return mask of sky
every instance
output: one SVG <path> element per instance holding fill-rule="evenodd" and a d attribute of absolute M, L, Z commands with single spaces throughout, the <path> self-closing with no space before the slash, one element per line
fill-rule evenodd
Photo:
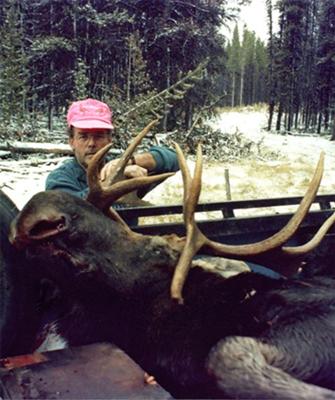
<path fill-rule="evenodd" d="M 252 0 L 251 5 L 243 7 L 240 16 L 240 20 L 243 28 L 244 23 L 247 25 L 248 29 L 255 32 L 257 37 L 258 37 L 265 41 L 267 38 L 268 32 L 267 21 L 265 0 Z"/>
<path fill-rule="evenodd" d="M 246 24 L 248 29 L 255 32 L 256 36 L 264 41 L 267 41 L 268 35 L 267 17 L 266 8 L 266 4 L 265 0 L 252 0 L 250 4 L 242 7 L 239 16 L 239 28 L 240 34 L 243 30 L 244 23 Z M 232 34 L 235 25 L 234 21 L 230 26 L 230 33 L 226 34 L 230 38 Z M 233 6 L 236 0 L 231 0 L 229 5 Z M 274 23 L 276 18 L 276 14 L 274 11 Z"/>

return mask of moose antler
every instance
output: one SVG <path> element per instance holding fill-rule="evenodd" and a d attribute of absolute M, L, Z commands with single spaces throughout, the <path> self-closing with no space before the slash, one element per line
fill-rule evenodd
<path fill-rule="evenodd" d="M 331 216 L 326 219 L 317 232 L 308 242 L 304 244 L 299 246 L 289 247 L 282 247 L 282 253 L 291 256 L 297 256 L 306 254 L 314 249 L 318 246 L 325 235 L 335 222 L 335 212 Z"/>
<path fill-rule="evenodd" d="M 322 152 L 315 172 L 308 189 L 297 210 L 286 225 L 278 232 L 270 237 L 255 243 L 239 245 L 229 245 L 216 242 L 209 239 L 203 234 L 195 223 L 194 214 L 200 193 L 201 187 L 202 157 L 201 146 L 198 145 L 194 177 L 192 179 L 184 156 L 179 146 L 175 144 L 184 184 L 184 220 L 186 228 L 186 238 L 185 245 L 174 273 L 171 286 L 171 297 L 182 304 L 182 290 L 193 257 L 201 248 L 207 253 L 222 256 L 236 258 L 245 258 L 269 252 L 275 249 L 280 251 L 284 254 L 294 256 L 304 254 L 316 247 L 335 220 L 334 214 L 323 224 L 319 231 L 312 240 L 303 246 L 293 247 L 282 247 L 283 244 L 294 234 L 305 217 L 314 199 L 320 184 L 323 172 L 324 158 L 324 153 Z"/>
<path fill-rule="evenodd" d="M 184 156 L 179 146 L 175 144 L 179 163 L 183 178 L 184 192 L 183 211 L 184 221 L 186 228 L 186 238 L 180 238 L 174 235 L 166 238 L 168 244 L 181 254 L 174 273 L 171 285 L 171 297 L 182 304 L 182 289 L 188 273 L 193 256 L 201 249 L 203 253 L 238 259 L 245 259 L 274 251 L 283 256 L 297 257 L 305 254 L 315 248 L 335 221 L 335 214 L 328 218 L 313 238 L 307 243 L 301 246 L 291 247 L 283 246 L 296 231 L 305 217 L 315 197 L 322 178 L 324 161 L 324 153 L 322 152 L 313 177 L 307 190 L 297 210 L 286 225 L 278 232 L 267 238 L 255 243 L 239 245 L 222 244 L 208 239 L 200 230 L 195 222 L 194 215 L 201 189 L 202 159 L 201 145 L 198 146 L 194 175 L 192 179 Z M 112 145 L 107 146 L 96 153 L 89 164 L 87 174 L 90 191 L 87 200 L 108 214 L 115 220 L 122 223 L 131 232 L 117 212 L 109 208 L 111 204 L 121 197 L 130 192 L 152 183 L 159 182 L 174 174 L 168 173 L 155 176 L 144 177 L 122 180 L 124 170 L 132 154 L 142 139 L 158 121 L 153 121 L 136 137 L 127 149 L 115 167 L 108 189 L 104 189 L 100 183 L 99 174 L 101 164 L 104 156 Z M 295 273 L 300 265 L 296 262 L 291 268 L 291 273 Z"/>
<path fill-rule="evenodd" d="M 111 204 L 125 195 L 146 185 L 160 182 L 175 174 L 173 173 L 165 173 L 151 176 L 128 179 L 124 179 L 124 170 L 134 151 L 141 141 L 153 126 L 157 124 L 158 120 L 154 120 L 145 127 L 134 139 L 123 154 L 114 168 L 112 175 L 109 180 L 107 189 L 103 187 L 100 181 L 100 170 L 103 158 L 112 145 L 109 144 L 96 153 L 89 163 L 87 170 L 87 177 L 89 189 L 87 200 L 106 213 L 112 213 L 113 219 L 120 220 L 120 218 L 116 212 L 108 210 L 110 205 Z"/>

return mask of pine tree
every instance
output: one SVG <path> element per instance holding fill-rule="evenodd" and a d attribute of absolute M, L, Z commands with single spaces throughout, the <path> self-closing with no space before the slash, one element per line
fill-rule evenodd
<path fill-rule="evenodd" d="M 275 41 L 273 29 L 273 5 L 272 0 L 266 0 L 266 6 L 268 22 L 268 30 L 269 34 L 268 45 L 268 69 L 267 80 L 269 112 L 268 124 L 267 129 L 271 131 L 273 118 L 276 99 L 276 82 L 274 78 L 274 51 Z"/>
<path fill-rule="evenodd" d="M 326 129 L 328 128 L 330 121 L 331 114 L 335 115 L 333 106 L 335 99 L 335 2 L 332 0 L 325 0 L 322 4 L 321 10 L 320 23 L 319 43 L 318 50 L 318 89 L 320 112 L 318 131 L 320 133 L 322 120 Z M 334 133 L 332 139 L 335 140 L 335 136 Z"/>
<path fill-rule="evenodd" d="M 222 25 L 230 16 L 227 1 L 212 1 L 196 0 L 189 2 L 174 0 L 147 0 L 107 1 L 95 0 L 88 1 L 77 0 L 62 2 L 58 0 L 1 0 L 0 7 L 5 2 L 21 5 L 20 19 L 24 41 L 22 48 L 28 59 L 29 67 L 27 74 L 29 91 L 25 102 L 29 110 L 47 115 L 49 128 L 52 128 L 53 116 L 64 112 L 64 107 L 77 96 L 88 96 L 104 99 L 117 99 L 115 107 L 120 108 L 135 98 L 146 97 L 146 91 L 158 93 L 168 89 L 209 57 L 211 61 L 206 68 L 206 75 L 183 96 L 182 101 L 174 102 L 170 109 L 167 101 L 165 107 L 165 129 L 175 129 L 178 123 L 182 124 L 184 129 L 191 129 L 201 110 L 209 115 L 212 111 L 211 104 L 215 104 L 221 98 L 226 78 L 224 60 L 224 51 L 225 39 L 219 31 Z M 11 58 L 17 61 L 19 58 L 17 54 Z M 25 63 L 19 62 L 23 68 Z M 3 19 L 0 14 L 0 24 Z M 27 84 L 19 87 L 26 88 Z"/>
<path fill-rule="evenodd" d="M 74 79 L 74 98 L 79 100 L 88 97 L 88 85 L 89 81 L 87 75 L 88 66 L 87 66 L 83 60 L 79 58 L 77 61 L 77 65 L 75 70 Z"/>
<path fill-rule="evenodd" d="M 241 53 L 242 64 L 241 71 L 241 83 L 240 104 L 252 104 L 254 96 L 255 74 L 256 65 L 255 38 L 255 33 L 250 31 L 244 26 L 243 39 Z"/>
<path fill-rule="evenodd" d="M 265 102 L 268 98 L 268 93 L 266 83 L 268 80 L 268 63 L 269 65 L 268 57 L 267 48 L 263 41 L 258 38 L 255 43 L 255 62 L 254 75 L 253 90 L 252 103 L 258 103 Z"/>
<path fill-rule="evenodd" d="M 241 53 L 241 48 L 239 34 L 238 25 L 236 24 L 234 28 L 232 40 L 226 50 L 227 52 L 227 72 L 229 73 L 231 85 L 230 84 L 231 90 L 231 100 L 230 104 L 232 108 L 235 106 L 237 98 L 237 91 L 238 87 L 237 83 L 241 68 L 240 65 L 241 61 L 240 57 Z"/>
<path fill-rule="evenodd" d="M 282 121 L 283 114 L 285 114 L 285 128 L 289 131 L 297 122 L 297 118 L 301 108 L 302 91 L 302 87 L 301 83 L 304 78 L 302 72 L 302 67 L 304 52 L 304 45 L 306 38 L 306 24 L 309 7 L 309 0 L 282 0 L 279 5 L 280 15 L 280 31 L 276 49 L 275 57 L 276 69 L 274 72 L 277 83 L 277 93 L 279 105 L 277 121 L 277 130 L 280 130 Z"/>
<path fill-rule="evenodd" d="M 0 32 L 2 38 L 0 46 L 0 100 L 1 118 L 3 122 L 8 123 L 16 121 L 23 123 L 26 107 L 27 85 L 27 58 L 23 46 L 23 33 L 21 23 L 21 10 L 19 1 L 7 1 L 4 5 L 4 16 L 3 25 Z"/>

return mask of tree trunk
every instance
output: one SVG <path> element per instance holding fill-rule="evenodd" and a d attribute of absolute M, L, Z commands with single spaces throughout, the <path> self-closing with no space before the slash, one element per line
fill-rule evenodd
<path fill-rule="evenodd" d="M 127 79 L 127 84 L 126 95 L 127 101 L 129 104 L 130 100 L 130 93 L 131 83 L 132 65 L 132 50 L 131 45 L 132 47 L 131 39 L 129 39 L 128 42 L 128 60 Z"/>
<path fill-rule="evenodd" d="M 272 100 L 269 104 L 269 112 L 268 125 L 267 130 L 270 131 L 271 131 L 273 118 L 274 112 L 275 103 Z"/>
<path fill-rule="evenodd" d="M 320 111 L 318 120 L 317 133 L 320 134 L 321 132 L 322 116 L 322 111 L 321 113 Z"/>
<path fill-rule="evenodd" d="M 335 118 L 333 118 L 333 123 L 331 135 L 331 139 L 329 140 L 334 141 L 335 141 Z"/>
<path fill-rule="evenodd" d="M 169 88 L 171 84 L 170 69 L 171 68 L 170 61 L 170 49 L 171 48 L 167 47 L 167 70 L 166 83 L 166 87 Z M 163 122 L 163 129 L 165 133 L 167 130 L 167 123 L 169 108 L 167 103 L 165 103 L 164 115 Z"/>
<path fill-rule="evenodd" d="M 235 98 L 236 82 L 236 74 L 237 73 L 233 72 L 232 82 L 232 86 L 231 103 L 231 107 L 234 107 L 235 103 Z"/>
<path fill-rule="evenodd" d="M 276 126 L 276 130 L 279 132 L 281 129 L 281 122 L 283 111 L 282 103 L 280 103 L 279 106 L 277 117 Z"/>
<path fill-rule="evenodd" d="M 244 82 L 244 66 L 242 66 L 241 70 L 240 87 L 240 92 L 239 105 L 242 106 L 244 104 L 243 101 Z"/>

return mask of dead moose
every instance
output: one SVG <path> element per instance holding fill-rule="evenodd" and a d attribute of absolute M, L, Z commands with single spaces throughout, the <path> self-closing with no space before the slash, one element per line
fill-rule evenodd
<path fill-rule="evenodd" d="M 146 129 L 125 153 L 115 171 L 115 183 L 111 190 L 105 191 L 99 184 L 99 168 L 108 147 L 96 154 L 88 170 L 90 193 L 87 201 L 56 191 L 39 193 L 30 200 L 12 224 L 10 241 L 25 251 L 27 256 L 46 278 L 54 281 L 62 294 L 67 311 L 58 322 L 58 328 L 71 344 L 83 344 L 99 340 L 112 341 L 125 351 L 175 397 L 190 398 L 216 398 L 335 399 L 335 280 L 329 277 L 317 277 L 302 281 L 288 276 L 297 271 L 302 256 L 316 246 L 335 219 L 334 214 L 329 218 L 310 242 L 298 247 L 283 246 L 297 229 L 306 215 L 315 196 L 322 176 L 323 160 L 322 155 L 308 190 L 298 209 L 287 225 L 275 235 L 259 242 L 246 245 L 228 245 L 210 241 L 199 230 L 193 218 L 201 187 L 201 155 L 199 150 L 193 179 L 178 145 L 177 150 L 184 181 L 184 217 L 187 233 L 186 237 L 141 235 L 132 231 L 110 207 L 119 197 L 148 183 L 153 178 L 138 178 L 127 181 L 120 181 L 123 169 Z M 214 271 L 192 265 L 192 258 L 197 253 L 246 260 L 262 254 L 273 254 L 282 264 L 286 277 L 274 279 L 252 272 L 244 272 L 225 279 Z"/>

